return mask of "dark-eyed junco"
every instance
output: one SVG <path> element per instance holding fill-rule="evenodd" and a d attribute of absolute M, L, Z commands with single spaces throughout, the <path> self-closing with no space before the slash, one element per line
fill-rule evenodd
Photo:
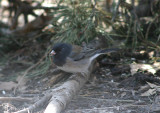
<path fill-rule="evenodd" d="M 78 60 L 76 59 L 75 61 L 74 57 L 77 55 L 79 56 L 81 51 L 80 49 L 79 53 L 75 51 L 73 46 L 69 44 L 65 43 L 58 43 L 56 44 L 55 44 L 51 52 L 50 51 L 50 55 L 51 55 L 53 59 L 53 63 L 57 66 L 57 68 L 62 70 L 66 72 L 75 73 L 79 72 L 82 73 L 87 73 L 90 66 L 92 62 L 93 61 L 99 56 L 103 54 L 104 54 L 117 51 L 117 49 L 104 49 L 98 50 L 93 53 L 92 54 L 90 57 L 81 56 L 84 57 Z"/>

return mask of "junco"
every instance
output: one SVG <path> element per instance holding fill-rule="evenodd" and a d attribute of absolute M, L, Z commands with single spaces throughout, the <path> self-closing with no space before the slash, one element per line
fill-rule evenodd
<path fill-rule="evenodd" d="M 77 56 L 81 55 L 80 54 L 80 51 L 79 54 L 75 51 L 73 46 L 69 44 L 65 43 L 58 43 L 54 45 L 52 51 L 50 52 L 50 56 L 51 55 L 53 59 L 53 63 L 57 66 L 57 68 L 66 72 L 75 73 L 79 72 L 82 73 L 86 73 L 90 70 L 88 70 L 92 62 L 99 56 L 103 54 L 104 54 L 117 51 L 117 49 L 108 49 L 98 50 L 93 53 L 92 54 L 90 57 L 81 56 L 84 58 L 81 58 L 77 60 L 77 58 L 75 61 L 74 57 Z"/>

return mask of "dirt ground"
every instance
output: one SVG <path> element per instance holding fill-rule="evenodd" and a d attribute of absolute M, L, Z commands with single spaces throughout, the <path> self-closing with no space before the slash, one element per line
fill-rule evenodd
<path fill-rule="evenodd" d="M 137 68 L 133 75 L 133 67 L 130 63 L 136 60 L 130 57 L 118 57 L 118 60 L 116 54 L 114 58 L 109 56 L 99 59 L 99 65 L 97 69 L 93 73 L 91 78 L 74 98 L 67 107 L 63 113 L 160 113 L 160 97 L 159 93 L 160 89 L 159 72 L 158 70 L 155 75 L 154 75 L 147 71 L 143 71 L 138 69 Z M 1 78 L 0 87 L 0 97 L 21 97 L 24 99 L 10 100 L 5 99 L 0 101 L 0 113 L 10 113 L 27 107 L 31 105 L 37 101 L 41 98 L 53 87 L 58 83 L 59 84 L 66 81 L 70 74 L 64 73 L 59 71 L 58 74 L 53 73 L 54 66 L 51 66 L 47 73 L 35 77 L 29 78 L 25 77 L 25 78 L 17 89 L 17 82 L 19 79 L 13 79 L 17 74 L 21 75 L 30 65 L 25 63 L 25 64 L 18 62 L 12 62 L 11 64 L 1 65 L 1 69 L 0 74 Z M 37 109 L 34 113 L 42 113 L 44 109 Z M 135 59 L 142 63 L 142 60 L 138 60 L 138 58 Z M 58 79 L 53 79 L 56 75 Z M 125 62 L 129 62 L 128 64 L 124 63 Z M 139 64 L 141 68 L 143 66 Z"/>
<path fill-rule="evenodd" d="M 62 113 L 160 113 L 160 61 L 158 59 L 160 55 L 157 51 L 157 55 L 150 56 L 150 54 L 155 53 L 155 51 L 147 51 L 144 47 L 140 47 L 135 49 L 136 53 L 131 50 L 125 50 L 121 52 L 124 54 L 116 54 L 108 56 L 98 59 L 99 65 L 92 75 L 90 79 L 73 99 Z M 9 47 L 6 45 L 7 48 L 11 49 L 9 53 L 1 53 L 5 56 L 0 56 L 0 113 L 12 113 L 16 111 L 21 110 L 28 107 L 32 105 L 46 95 L 53 88 L 61 84 L 66 81 L 71 75 L 67 73 L 61 72 L 54 72 L 55 67 L 54 65 L 50 66 L 46 73 L 39 74 L 40 69 L 37 71 L 35 68 L 39 65 L 43 66 L 43 68 L 48 66 L 49 64 L 38 63 L 43 57 L 47 49 L 47 47 L 51 45 L 51 40 L 52 34 L 44 34 L 41 36 L 35 36 L 39 38 L 33 38 L 32 35 L 29 37 L 34 39 L 31 40 L 27 39 L 22 48 L 17 48 L 14 46 Z M 43 105 L 45 107 L 36 109 L 33 113 L 43 113 L 47 105 Z M 5 17 L 1 16 L 0 19 L 4 19 L 6 23 L 8 20 L 8 16 Z M 36 76 L 30 76 L 34 70 L 36 71 L 34 74 Z M 154 32 L 152 32 L 151 36 L 154 40 Z M 155 24 L 159 25 L 153 21 L 150 25 Z M 156 31 L 154 28 L 149 31 Z M 117 45 L 120 45 L 119 39 Z M 4 15 L 8 15 L 9 12 L 5 12 L 7 13 Z M 20 22 L 19 24 L 24 24 Z M 120 39 L 119 37 L 116 38 Z"/>
<path fill-rule="evenodd" d="M 158 93 L 156 96 L 143 97 L 139 96 L 141 95 L 140 91 L 136 89 L 139 86 L 131 87 L 124 84 L 125 86 L 120 88 L 119 86 L 118 88 L 119 83 L 124 83 L 121 81 L 115 80 L 118 78 L 109 75 L 107 76 L 100 81 L 102 82 L 97 82 L 93 85 L 89 84 L 86 84 L 84 88 L 81 90 L 79 95 L 73 99 L 71 103 L 68 106 L 65 112 L 63 113 L 147 113 L 160 112 L 159 110 L 157 111 L 155 110 L 156 106 L 160 106 L 159 102 L 158 101 L 159 97 Z M 127 81 L 131 83 L 134 81 Z"/>

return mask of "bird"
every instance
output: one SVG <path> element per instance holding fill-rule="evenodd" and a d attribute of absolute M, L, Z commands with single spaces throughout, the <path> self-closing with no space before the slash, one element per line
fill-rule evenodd
<path fill-rule="evenodd" d="M 89 72 L 89 68 L 92 63 L 98 56 L 112 52 L 118 51 L 117 50 L 117 48 L 109 49 L 101 49 L 97 50 L 90 55 L 92 56 L 88 57 L 89 56 L 85 57 L 83 54 L 81 57 L 82 58 L 77 59 L 73 58 L 76 56 L 80 56 L 80 52 L 81 53 L 83 53 L 82 50 L 79 50 L 79 52 L 76 52 L 74 49 L 76 48 L 70 44 L 66 43 L 56 43 L 53 47 L 50 53 L 51 58 L 52 56 L 53 62 L 57 67 L 59 69 L 66 72 L 73 73 L 87 73 Z M 76 54 L 78 55 L 75 55 Z"/>

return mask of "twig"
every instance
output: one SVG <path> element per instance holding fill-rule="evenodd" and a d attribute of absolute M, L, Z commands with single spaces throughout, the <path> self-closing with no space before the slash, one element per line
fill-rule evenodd
<path fill-rule="evenodd" d="M 36 6 L 31 8 L 33 9 L 31 10 L 38 9 L 51 10 L 52 9 L 53 10 L 57 10 L 67 8 L 66 6 L 53 7 L 46 7 L 40 6 Z"/>
<path fill-rule="evenodd" d="M 90 111 L 97 112 L 95 111 L 99 110 L 97 111 L 104 110 L 108 112 L 107 113 L 110 113 L 108 111 L 110 110 L 113 112 L 113 109 L 118 109 L 124 107 L 124 108 L 129 107 L 145 107 L 149 105 L 137 105 L 129 104 L 127 105 L 116 106 L 110 107 L 105 107 L 99 108 L 85 109 L 81 110 L 83 109 L 69 110 L 67 111 L 70 112 L 76 112 L 74 113 L 79 112 L 85 111 L 88 112 L 92 112 Z"/>
<path fill-rule="evenodd" d="M 81 96 L 79 97 L 88 99 L 95 100 L 99 100 L 106 101 L 110 101 L 114 102 L 112 101 L 119 102 L 135 102 L 135 100 L 124 100 L 120 99 L 122 100 L 118 99 L 105 99 L 97 98 L 87 97 Z"/>
<path fill-rule="evenodd" d="M 31 101 L 32 99 L 31 98 L 27 98 L 17 97 L 0 97 L 0 101 Z"/>
<path fill-rule="evenodd" d="M 119 109 L 120 106 L 114 106 L 112 107 L 108 107 L 96 108 L 96 107 L 89 109 L 90 108 L 86 109 L 81 109 L 71 110 L 67 110 L 69 113 L 72 112 L 70 113 L 74 112 L 75 113 L 80 112 L 81 113 L 82 111 L 87 112 L 91 112 L 92 113 L 93 110 L 93 113 L 97 112 L 98 109 L 98 113 L 100 113 L 100 110 L 103 110 L 108 111 L 105 113 L 113 113 L 113 111 L 113 110 L 112 111 L 112 112 L 109 112 L 112 108 L 113 109 Z"/>

